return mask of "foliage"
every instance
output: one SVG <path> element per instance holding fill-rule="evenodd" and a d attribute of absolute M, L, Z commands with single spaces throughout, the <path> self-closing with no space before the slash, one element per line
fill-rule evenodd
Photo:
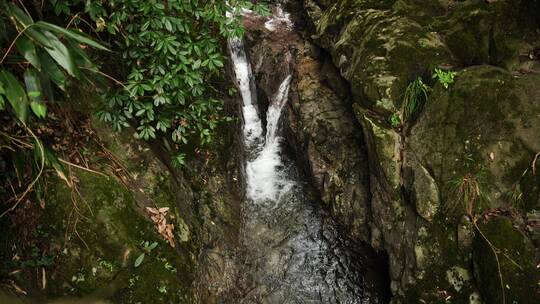
<path fill-rule="evenodd" d="M 158 289 L 159 292 L 163 294 L 167 294 L 168 291 L 167 290 L 166 286 L 160 286 Z"/>
<path fill-rule="evenodd" d="M 455 200 L 449 202 L 448 208 L 451 210 L 457 210 L 462 211 L 469 216 L 473 218 L 477 212 L 483 207 L 486 200 L 486 196 L 482 189 L 485 182 L 485 173 L 481 171 L 474 173 L 468 173 L 463 176 L 452 179 L 449 183 L 452 188 L 452 192 Z"/>
<path fill-rule="evenodd" d="M 11 29 L 12 33 L 17 32 L 6 52 L 3 56 L 0 63 L 9 62 L 9 70 L 7 64 L 3 64 L 0 70 L 0 109 L 10 111 L 21 123 L 26 124 L 30 109 L 37 118 L 46 118 L 46 102 L 54 101 L 54 93 L 51 88 L 51 80 L 60 90 L 65 90 L 68 75 L 82 80 L 84 76 L 80 71 L 81 67 L 92 67 L 91 63 L 79 44 L 85 44 L 99 49 L 106 50 L 104 46 L 88 38 L 84 34 L 74 30 L 70 30 L 42 21 L 36 22 L 20 8 L 11 3 L 4 3 L 2 10 L 2 23 L 10 19 L 13 25 Z M 16 75 L 21 75 L 24 81 L 24 86 Z M 10 53 L 15 46 L 16 54 Z"/>
<path fill-rule="evenodd" d="M 448 89 L 450 85 L 454 83 L 454 78 L 456 74 L 456 72 L 449 71 L 445 71 L 438 68 L 436 68 L 432 76 L 433 79 L 437 79 L 444 87 L 446 89 Z"/>
<path fill-rule="evenodd" d="M 136 137 L 147 140 L 157 138 L 159 133 L 166 134 L 175 144 L 176 149 L 189 144 L 192 147 L 209 144 L 213 139 L 214 131 L 220 123 L 228 120 L 222 113 L 224 92 L 227 92 L 224 69 L 225 55 L 225 39 L 243 34 L 238 12 L 242 8 L 253 9 L 264 14 L 264 6 L 254 4 L 246 0 L 217 1 L 196 1 L 174 0 L 164 2 L 131 0 L 115 1 L 90 0 L 84 2 L 84 10 L 95 23 L 98 31 L 106 31 L 110 36 L 114 44 L 114 49 L 121 53 L 124 75 L 119 75 L 126 80 L 120 87 L 105 94 L 103 107 L 98 113 L 99 118 L 111 124 L 116 131 L 131 125 L 136 128 Z M 83 3 L 83 0 L 55 0 L 55 10 L 59 13 L 72 13 L 70 9 Z M 175 158 L 175 164 L 180 165 L 184 163 L 184 152 Z M 228 11 L 236 11 L 231 17 L 226 15 Z"/>
<path fill-rule="evenodd" d="M 144 260 L 145 256 L 157 247 L 158 243 L 156 242 L 151 243 L 151 244 L 147 241 L 141 243 L 144 252 L 139 255 L 136 259 L 134 263 L 134 267 L 136 268 L 140 266 Z"/>
<path fill-rule="evenodd" d="M 430 89 L 423 81 L 421 77 L 418 77 L 408 85 L 406 89 L 403 97 L 402 106 L 402 111 L 401 115 L 403 123 L 409 123 L 413 121 L 415 117 L 420 111 L 423 107 L 428 97 L 427 95 Z"/>
<path fill-rule="evenodd" d="M 40 201 L 41 188 L 39 179 L 46 167 L 53 168 L 60 178 L 68 182 L 63 166 L 53 152 L 37 137 L 32 128 L 43 125 L 47 114 L 48 107 L 64 98 L 70 82 L 92 80 L 91 76 L 86 75 L 84 71 L 96 68 L 84 51 L 88 46 L 102 50 L 108 50 L 105 46 L 93 40 L 78 30 L 71 28 L 64 28 L 48 22 L 34 20 L 25 7 L 2 1 L 0 5 L 0 24 L 3 30 L 0 36 L 0 41 L 5 48 L 0 58 L 0 114 L 4 124 L 9 124 L 9 129 L 4 128 L 4 132 L 0 132 L 0 149 L 6 149 L 4 155 L 9 154 L 9 160 L 20 186 L 27 188 L 20 194 L 15 194 L 9 202 L 13 199 L 12 207 L 0 214 L 0 218 L 13 209 L 34 189 Z M 10 172 L 2 173 L 0 177 L 5 178 Z"/>
<path fill-rule="evenodd" d="M 392 114 L 390 118 L 391 125 L 393 128 L 397 128 L 402 124 L 401 119 L 399 115 L 400 114 L 396 112 Z"/>

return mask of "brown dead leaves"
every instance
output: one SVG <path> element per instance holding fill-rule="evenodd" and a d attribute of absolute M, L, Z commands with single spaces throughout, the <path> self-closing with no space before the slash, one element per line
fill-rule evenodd
<path fill-rule="evenodd" d="M 150 218 L 155 224 L 159 234 L 169 243 L 171 247 L 175 248 L 174 233 L 173 235 L 174 225 L 172 224 L 168 224 L 167 221 L 166 216 L 169 211 L 169 207 L 158 208 L 146 207 L 147 212 L 150 214 Z"/>

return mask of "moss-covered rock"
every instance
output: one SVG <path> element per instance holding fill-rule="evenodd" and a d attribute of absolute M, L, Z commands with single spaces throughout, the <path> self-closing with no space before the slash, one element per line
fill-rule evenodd
<path fill-rule="evenodd" d="M 133 196 L 127 189 L 112 178 L 106 178 L 89 173 L 82 173 L 77 175 L 80 181 L 79 192 L 84 201 L 77 202 L 77 207 L 84 217 L 79 219 L 74 215 L 76 220 L 81 222 L 75 227 L 70 228 L 69 215 L 73 210 L 71 198 L 72 191 L 60 182 L 51 189 L 49 205 L 46 211 L 47 223 L 63 223 L 51 231 L 52 243 L 62 248 L 56 264 L 62 266 L 50 271 L 49 288 L 47 292 L 49 297 L 57 297 L 63 294 L 109 298 L 120 303 L 132 303 L 150 301 L 157 299 L 166 303 L 191 302 L 194 297 L 191 284 L 195 271 L 194 257 L 196 248 L 192 244 L 180 241 L 177 250 L 170 247 L 159 235 L 151 222 L 137 211 L 137 206 Z M 136 258 L 145 251 L 142 242 L 158 242 L 158 247 L 147 253 L 140 267 L 136 268 L 134 264 Z M 74 229 L 75 234 L 70 236 L 71 242 L 65 243 L 61 232 Z"/>
<path fill-rule="evenodd" d="M 531 214 L 525 223 L 533 222 L 540 206 L 538 164 L 531 166 L 540 148 L 540 120 L 539 114 L 540 79 L 536 73 L 538 59 L 534 50 L 538 48 L 538 18 L 531 15 L 538 2 L 511 0 L 488 1 L 478 0 L 452 1 L 403 0 L 390 1 L 315 1 L 305 0 L 306 9 L 316 28 L 315 41 L 329 52 L 335 65 L 350 85 L 354 112 L 363 129 L 369 163 L 371 195 L 370 199 L 372 246 L 383 249 L 388 253 L 395 303 L 443 303 L 447 296 L 454 303 L 476 303 L 480 300 L 472 278 L 471 255 L 474 230 L 471 221 L 463 221 L 464 206 L 459 186 L 471 182 L 479 189 L 475 211 L 501 207 L 516 208 L 521 217 Z M 426 80 L 433 88 L 424 110 L 411 128 L 390 127 L 389 117 L 400 109 L 402 95 L 407 84 L 416 77 L 429 75 L 434 66 L 448 65 L 458 72 L 455 83 L 448 89 Z M 532 237 L 538 235 L 537 229 L 526 224 Z M 472 64 L 491 64 L 461 69 Z"/>
<path fill-rule="evenodd" d="M 392 10 L 389 2 L 375 4 L 370 1 L 338 1 L 324 11 L 316 22 L 318 42 L 331 52 L 335 65 L 340 69 L 341 73 L 350 83 L 352 92 L 357 102 L 374 106 L 393 112 L 400 106 L 400 96 L 410 80 L 419 75 L 425 74 L 438 65 L 452 63 L 449 52 L 440 38 L 436 33 L 428 31 L 415 21 Z"/>
<path fill-rule="evenodd" d="M 540 94 L 538 85 L 540 78 L 533 75 L 513 76 L 501 69 L 488 66 L 481 66 L 467 69 L 459 72 L 455 83 L 448 91 L 437 85 L 429 100 L 422 118 L 413 129 L 407 141 L 407 154 L 412 166 L 417 162 L 430 169 L 438 184 L 446 189 L 442 196 L 447 208 L 456 200 L 450 184 L 469 174 L 477 176 L 483 193 L 492 207 L 512 204 L 510 197 L 520 183 L 529 184 L 523 179 L 536 180 L 532 175 L 527 175 L 531 170 L 530 166 L 535 154 L 540 148 L 540 142 L 531 134 L 540 132 L 540 121 L 536 114 L 540 109 L 536 101 Z M 529 202 L 524 205 L 537 204 L 538 199 L 533 185 L 532 196 L 520 196 Z"/>
<path fill-rule="evenodd" d="M 540 279 L 540 270 L 536 267 L 535 256 L 535 250 L 529 239 L 513 226 L 509 218 L 501 217 L 490 220 L 488 223 L 480 226 L 485 238 L 479 234 L 475 236 L 473 255 L 475 276 L 482 296 L 486 303 L 503 303 L 503 290 L 506 303 L 516 303 L 525 304 L 538 302 L 538 283 Z M 493 251 L 497 252 L 500 268 L 499 268 Z M 500 275 L 502 275 L 503 283 L 501 287 Z"/>
<path fill-rule="evenodd" d="M 151 145 L 134 139 L 130 130 L 117 134 L 101 122 L 93 121 L 93 128 L 85 126 L 77 131 L 84 134 L 85 141 L 77 142 L 76 158 L 63 157 L 92 168 L 87 170 L 81 166 L 67 165 L 71 184 L 67 185 L 64 181 L 48 173 L 44 177 L 46 192 L 41 208 L 32 199 L 23 205 L 30 213 L 23 219 L 29 229 L 12 225 L 6 217 L 0 221 L 3 232 L 0 237 L 1 277 L 17 269 L 11 279 L 14 285 L 28 293 L 24 300 L 33 303 L 144 303 L 186 303 L 209 302 L 208 288 L 197 283 L 210 268 L 220 267 L 215 261 L 201 262 L 201 256 L 208 250 L 224 255 L 223 243 L 233 247 L 239 225 L 237 200 L 232 195 L 232 182 L 227 181 L 225 175 L 227 168 L 236 158 L 232 157 L 210 171 L 197 159 L 193 160 L 191 172 L 195 175 L 187 180 L 184 173 L 172 167 L 166 153 L 155 142 Z M 147 208 L 169 208 L 164 217 L 167 223 L 173 225 L 172 240 L 165 238 L 151 218 Z M 23 242 L 17 239 L 25 229 L 32 232 Z M 218 281 L 224 273 L 214 270 L 213 280 Z M 135 266 L 137 259 L 143 254 L 143 261 Z"/>
<path fill-rule="evenodd" d="M 462 65 L 485 64 L 491 64 L 515 70 L 519 65 L 521 53 L 537 46 L 540 41 L 534 33 L 536 26 L 534 21 L 530 22 L 532 11 L 530 11 L 530 1 L 510 0 L 502 1 L 467 1 L 455 5 L 444 18 L 434 21 L 431 26 L 441 32 L 448 46 Z"/>

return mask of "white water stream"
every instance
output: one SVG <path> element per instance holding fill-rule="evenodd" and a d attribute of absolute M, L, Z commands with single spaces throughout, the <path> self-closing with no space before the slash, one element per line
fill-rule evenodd
<path fill-rule="evenodd" d="M 243 256 L 239 272 L 240 280 L 245 286 L 237 288 L 249 291 L 238 299 L 226 299 L 227 303 L 379 303 L 365 293 L 361 271 L 362 263 L 357 253 L 344 249 L 344 240 L 340 239 L 332 224 L 328 224 L 305 196 L 293 165 L 282 152 L 283 139 L 281 135 L 280 119 L 287 103 L 293 75 L 286 76 L 271 98 L 266 114 L 266 125 L 263 129 L 256 97 L 256 87 L 248 58 L 242 40 L 232 39 L 228 42 L 238 88 L 242 97 L 243 135 L 244 146 L 247 157 L 245 167 L 246 191 L 246 200 L 243 206 Z M 292 24 L 285 13 L 281 12 L 278 16 L 274 16 L 266 23 L 268 31 L 283 30 L 290 30 L 288 25 Z"/>

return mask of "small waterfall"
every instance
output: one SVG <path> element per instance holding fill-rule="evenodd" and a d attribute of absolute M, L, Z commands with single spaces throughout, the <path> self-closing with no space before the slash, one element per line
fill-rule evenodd
<path fill-rule="evenodd" d="M 243 127 L 244 143 L 248 150 L 254 150 L 260 145 L 263 134 L 262 124 L 259 115 L 256 102 L 256 92 L 250 65 L 245 52 L 242 40 L 238 39 L 230 39 L 229 46 L 232 60 L 237 81 L 237 85 L 240 91 L 243 102 L 242 112 L 244 123 Z"/>
<path fill-rule="evenodd" d="M 248 198 L 256 202 L 268 201 L 277 202 L 283 194 L 288 192 L 294 184 L 286 175 L 280 154 L 280 146 L 282 139 L 278 134 L 279 120 L 281 116 L 282 110 L 287 100 L 289 87 L 292 76 L 289 74 L 281 84 L 278 91 L 272 100 L 267 112 L 267 121 L 266 134 L 262 150 L 255 154 L 255 159 L 247 161 L 246 168 L 247 194 Z"/>
<path fill-rule="evenodd" d="M 243 101 L 242 110 L 244 123 L 243 128 L 244 142 L 247 152 L 251 157 L 246 164 L 247 198 L 257 202 L 267 201 L 276 202 L 285 193 L 291 189 L 294 184 L 283 171 L 283 165 L 280 154 L 280 145 L 282 138 L 278 136 L 279 120 L 284 106 L 287 102 L 292 75 L 287 76 L 281 84 L 277 92 L 271 100 L 267 113 L 266 135 L 264 137 L 262 124 L 256 102 L 256 91 L 250 65 L 242 41 L 238 39 L 230 39 L 229 45 L 238 87 Z"/>
<path fill-rule="evenodd" d="M 280 119 L 288 99 L 293 75 L 289 75 L 284 78 L 272 97 L 266 114 L 267 122 L 265 134 L 256 99 L 256 87 L 247 55 L 242 41 L 238 39 L 230 39 L 229 46 L 237 84 L 242 100 L 243 130 L 243 141 L 247 156 L 245 168 L 246 186 L 246 200 L 243 205 L 242 253 L 239 258 L 240 289 L 250 291 L 226 303 L 379 303 L 364 292 L 361 261 L 357 252 L 345 248 L 346 241 L 340 239 L 335 227 L 323 220 L 329 216 L 313 208 L 315 204 L 306 197 L 294 165 L 281 151 L 283 139 L 280 133 Z M 290 30 L 288 15 L 278 9 L 277 14 L 265 23 L 269 31 Z"/>

